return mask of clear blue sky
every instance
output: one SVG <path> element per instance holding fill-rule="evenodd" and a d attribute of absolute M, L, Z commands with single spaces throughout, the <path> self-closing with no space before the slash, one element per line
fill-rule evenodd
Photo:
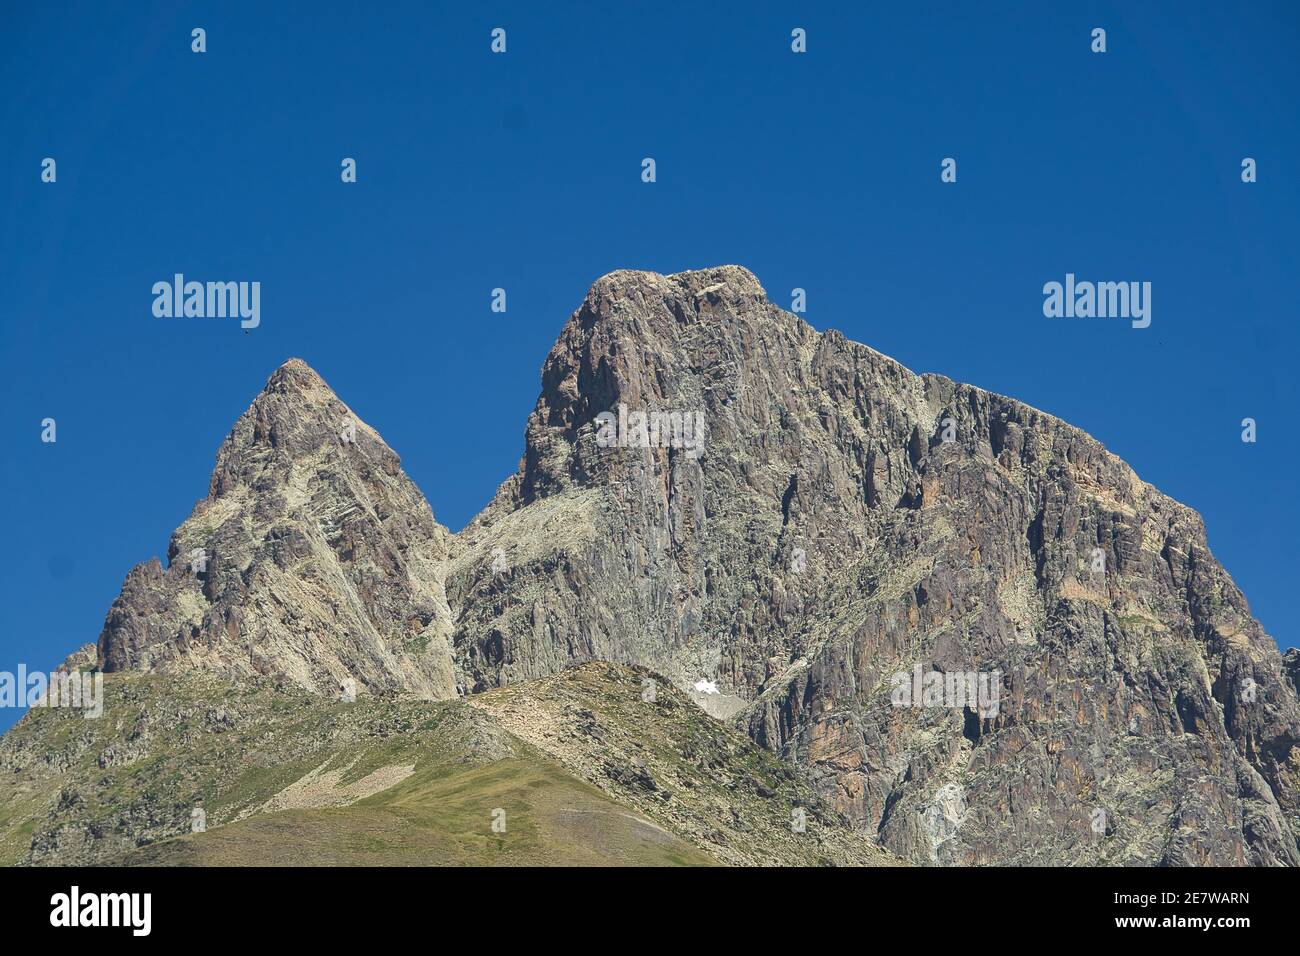
<path fill-rule="evenodd" d="M 0 589 L 0 669 L 50 667 L 96 635 L 128 569 L 155 554 L 203 494 L 218 445 L 276 365 L 300 355 L 396 449 L 440 520 L 458 530 L 516 466 L 544 355 L 594 278 L 619 267 L 672 271 L 735 262 L 751 268 L 781 305 L 795 285 L 808 289 L 809 318 L 908 364 L 1011 395 L 1084 427 L 1160 488 L 1204 514 L 1212 547 L 1279 644 L 1296 644 L 1296 349 L 1297 187 L 1300 19 L 1296 3 L 1078 3 L 932 4 L 703 4 L 258 4 L 5 4 L 0 16 L 0 202 L 0 498 L 4 503 Z M 175 274 L 262 282 L 262 326 L 247 335 L 230 319 L 154 319 L 150 286 Z M 1083 278 L 1152 281 L 1153 325 L 1142 332 L 1120 321 L 1045 319 L 1041 287 L 1071 271 Z M 1258 159 L 1259 183 L 1240 183 L 1242 157 Z M 340 183 L 342 157 L 357 158 L 359 183 Z M 490 289 L 508 289 L 508 314 L 490 312 Z M 940 160 L 958 159 L 958 183 L 939 182 Z M 1092 27 L 1108 30 L 1108 53 L 1089 52 Z M 508 53 L 491 55 L 489 32 L 507 29 Z M 794 26 L 808 30 L 808 54 L 789 51 Z M 1244 416 L 1258 419 L 1258 444 L 1239 440 Z M 58 444 L 39 442 L 44 417 L 58 420 Z M 58 183 L 39 182 L 43 157 L 57 159 Z M 207 29 L 208 53 L 189 51 L 194 26 Z M 639 181 L 644 156 L 657 159 L 658 183 Z"/>

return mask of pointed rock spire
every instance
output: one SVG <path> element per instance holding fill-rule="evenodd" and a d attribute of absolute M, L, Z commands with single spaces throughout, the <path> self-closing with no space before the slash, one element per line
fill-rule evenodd
<path fill-rule="evenodd" d="M 275 371 L 219 449 L 207 496 L 172 536 L 166 570 L 156 559 L 133 570 L 109 613 L 99 641 L 99 659 L 104 670 L 202 668 L 230 675 L 263 674 L 325 693 L 377 690 L 402 689 L 435 699 L 455 696 L 449 639 L 452 624 L 441 581 L 449 533 L 435 522 L 425 499 L 401 470 L 399 457 L 333 393 L 320 376 L 301 360 L 291 359 Z"/>

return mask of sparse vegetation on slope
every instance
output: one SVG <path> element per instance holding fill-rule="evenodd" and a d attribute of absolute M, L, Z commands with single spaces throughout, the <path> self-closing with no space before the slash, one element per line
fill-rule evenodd
<path fill-rule="evenodd" d="M 501 690 L 474 704 L 363 696 L 350 704 L 267 682 L 231 683 L 212 676 L 107 675 L 104 717 L 90 721 L 71 709 L 32 711 L 0 743 L 0 861 L 7 864 L 296 865 L 706 865 L 722 862 L 769 864 L 880 862 L 888 857 L 815 803 L 791 770 L 660 682 L 658 702 L 642 704 L 639 694 L 647 672 L 593 663 L 528 686 Z M 793 806 L 807 807 L 807 833 L 790 833 Z M 207 831 L 191 833 L 196 809 L 202 813 Z"/>
<path fill-rule="evenodd" d="M 631 806 L 728 863 L 744 865 L 885 865 L 900 862 L 875 844 L 870 835 L 852 830 L 848 819 L 817 798 L 795 768 L 783 763 L 731 726 L 712 718 L 680 691 L 646 669 L 591 662 L 537 680 L 472 697 L 469 703 L 491 714 L 507 730 L 519 736 L 613 798 Z M 794 832 L 796 814 L 802 818 L 803 832 Z"/>

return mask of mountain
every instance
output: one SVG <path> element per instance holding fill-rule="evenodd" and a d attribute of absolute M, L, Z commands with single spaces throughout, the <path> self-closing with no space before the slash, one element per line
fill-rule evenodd
<path fill-rule="evenodd" d="M 165 570 L 156 559 L 132 569 L 98 640 L 102 669 L 170 672 L 203 669 L 237 679 L 257 674 L 274 676 L 306 689 L 332 693 L 347 679 L 376 690 L 400 689 L 430 700 L 455 697 L 450 640 L 452 621 L 441 580 L 450 534 L 435 521 L 426 501 L 401 470 L 399 457 L 329 389 L 316 373 L 299 360 L 290 360 L 275 372 L 219 449 L 207 496 L 171 537 Z"/>
<path fill-rule="evenodd" d="M 597 280 L 547 356 L 519 467 L 478 517 L 456 536 L 441 528 L 385 443 L 297 359 L 277 370 L 221 448 L 207 497 L 172 537 L 166 569 L 156 560 L 133 569 L 100 634 L 96 661 L 123 695 L 144 680 L 164 713 L 199 714 L 186 689 L 199 680 L 203 700 L 265 693 L 264 711 L 284 711 L 273 749 L 232 750 L 186 776 L 195 792 L 211 792 L 229 767 L 284 765 L 207 833 L 134 851 L 151 860 L 231 860 L 230 826 L 264 848 L 319 839 L 319 830 L 285 814 L 335 813 L 282 804 L 336 768 L 346 781 L 370 765 L 368 736 L 355 729 L 320 743 L 311 708 L 376 708 L 411 775 L 344 808 L 414 813 L 441 848 L 420 860 L 503 861 L 485 843 L 444 853 L 450 825 L 432 803 L 460 738 L 443 742 L 435 725 L 408 741 L 417 714 L 446 712 L 493 733 L 573 790 L 588 787 L 679 840 L 645 857 L 632 835 L 610 836 L 619 850 L 592 862 L 813 860 L 833 863 L 1279 865 L 1300 864 L 1300 707 L 1295 653 L 1282 657 L 1208 547 L 1201 517 L 1150 486 L 1088 434 L 1017 401 L 909 369 L 833 331 L 821 333 L 772 304 L 751 272 L 727 266 L 669 276 L 622 270 Z M 151 829 L 158 787 L 100 787 L 87 756 L 99 745 L 161 768 L 199 732 L 134 737 L 123 721 L 70 734 L 47 713 L 29 715 L 0 743 L 0 842 L 13 858 L 35 863 L 64 830 L 90 842 L 96 858 L 176 832 L 174 819 Z M 558 838 L 521 863 L 557 861 L 567 837 Z M 789 826 L 795 808 L 816 808 L 808 833 Z M 324 702 L 341 691 L 358 693 L 357 704 Z M 34 792 L 78 794 L 43 804 Z"/>
<path fill-rule="evenodd" d="M 919 375 L 834 331 L 822 334 L 772 304 L 751 272 L 730 266 L 670 276 L 624 270 L 599 279 L 565 327 L 543 368 L 542 394 L 529 420 L 521 467 L 455 543 L 446 589 L 456 617 L 456 659 L 473 691 L 529 679 L 584 656 L 643 663 L 682 685 L 707 677 L 741 705 L 740 723 L 755 740 L 804 769 L 826 797 L 868 834 L 908 860 L 935 863 L 1296 864 L 1300 819 L 1300 708 L 1275 644 L 1250 616 L 1245 599 L 1210 553 L 1200 516 L 1148 485 L 1088 434 L 1022 403 L 933 375 Z M 708 434 L 700 456 L 678 448 L 601 447 L 595 417 L 622 404 L 630 410 L 702 411 Z M 999 712 L 983 717 L 968 707 L 894 707 L 892 677 L 922 672 L 1000 674 Z M 484 569 L 491 548 L 503 549 L 511 570 L 493 578 Z"/>

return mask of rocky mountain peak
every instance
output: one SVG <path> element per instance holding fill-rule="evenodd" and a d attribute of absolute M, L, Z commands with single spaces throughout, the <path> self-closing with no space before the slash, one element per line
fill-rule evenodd
<path fill-rule="evenodd" d="M 642 270 L 616 270 L 597 279 L 590 288 L 579 313 L 589 311 L 594 317 L 618 312 L 618 303 L 630 301 L 643 303 L 651 298 L 658 297 L 668 300 L 680 299 L 689 302 L 704 296 L 718 303 L 724 299 L 740 302 L 766 298 L 766 293 L 757 277 L 746 268 L 736 265 L 725 265 L 705 269 L 685 271 L 668 275 Z"/>
<path fill-rule="evenodd" d="M 737 713 L 752 737 L 808 770 L 830 800 L 900 855 L 926 863 L 1034 862 L 1050 832 L 1055 862 L 1296 863 L 1300 811 L 1300 714 L 1289 669 L 1208 547 L 1200 515 L 1149 486 L 1091 436 L 1028 405 L 935 375 L 921 375 L 837 332 L 820 333 L 769 301 L 752 273 L 732 266 L 669 276 L 621 270 L 598 280 L 565 326 L 543 369 L 541 394 L 528 422 L 521 468 L 457 542 L 447 587 L 457 617 L 456 654 L 464 687 L 482 689 L 528 680 L 585 657 L 644 664 L 686 689 L 703 685 L 716 712 Z M 1004 703 L 995 716 L 967 707 L 894 706 L 897 674 L 980 675 L 998 682 Z M 706 432 L 701 449 L 635 427 L 662 413 L 700 414 Z M 1098 808 L 1120 839 L 1095 840 Z M 507 573 L 491 574 L 492 554 L 505 555 Z M 1035 825 L 1017 818 L 1022 806 L 1035 807 Z"/>
<path fill-rule="evenodd" d="M 434 519 L 426 501 L 401 469 L 399 457 L 301 359 L 291 359 L 275 371 L 219 449 L 207 496 L 171 537 L 166 570 L 155 560 L 133 570 L 108 616 L 99 642 L 101 665 L 107 670 L 197 668 L 233 675 L 258 673 L 329 694 L 401 689 L 433 698 L 455 696 L 449 641 L 451 621 L 441 581 L 449 534 Z"/>
<path fill-rule="evenodd" d="M 300 358 L 291 356 L 272 374 L 268 381 L 268 388 L 281 382 L 291 383 L 303 388 L 326 387 L 322 378 L 307 362 Z"/>
<path fill-rule="evenodd" d="M 363 463 L 390 476 L 400 473 L 400 459 L 371 427 L 364 423 L 332 390 L 316 372 L 300 359 L 290 359 L 274 372 L 247 410 L 240 416 L 219 451 L 208 494 L 219 499 L 241 485 L 254 487 L 277 476 L 286 481 L 309 461 L 321 456 L 348 473 L 364 472 Z"/>

